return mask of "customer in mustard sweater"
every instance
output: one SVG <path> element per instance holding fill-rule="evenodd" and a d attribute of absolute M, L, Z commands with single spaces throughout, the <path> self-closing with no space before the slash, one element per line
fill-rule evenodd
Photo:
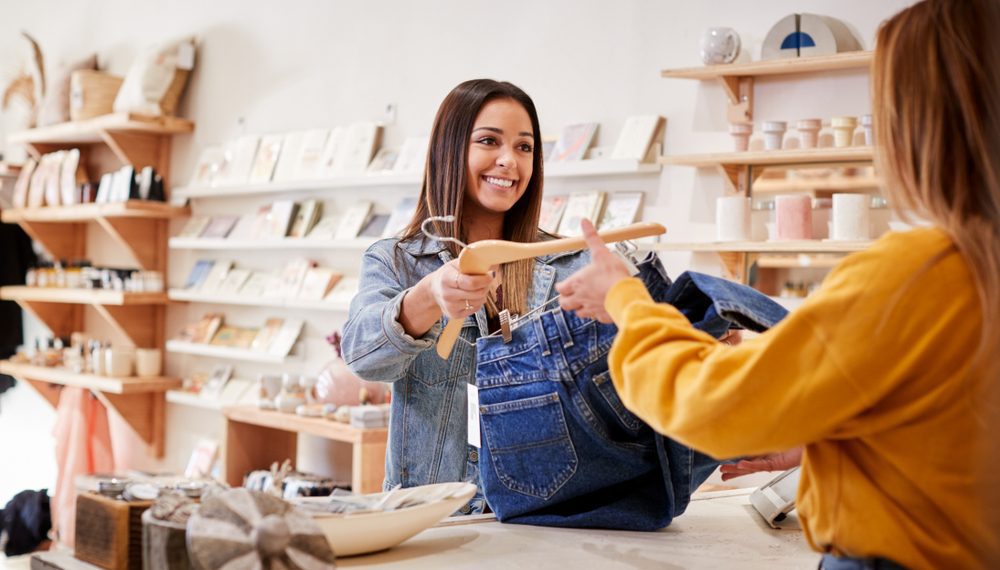
<path fill-rule="evenodd" d="M 557 286 L 564 308 L 620 327 L 608 360 L 614 383 L 627 406 L 660 432 L 717 457 L 765 454 L 804 447 L 797 507 L 809 543 L 824 554 L 823 568 L 1000 568 L 1000 523 L 997 519 L 997 390 L 1000 353 L 1000 79 L 1000 3 L 996 0 L 925 0 L 898 14 L 880 28 L 871 76 L 878 170 L 884 175 L 891 206 L 902 216 L 930 221 L 929 227 L 885 235 L 865 251 L 849 256 L 830 273 L 819 291 L 770 331 L 732 347 L 694 329 L 676 308 L 653 302 L 643 287 L 597 239 L 590 224 L 585 226 L 593 262 Z"/>

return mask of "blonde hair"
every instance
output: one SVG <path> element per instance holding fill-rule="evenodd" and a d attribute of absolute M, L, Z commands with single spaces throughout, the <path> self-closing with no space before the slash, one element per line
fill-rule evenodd
<path fill-rule="evenodd" d="M 899 13 L 884 23 L 879 30 L 872 69 L 873 117 L 879 170 L 885 177 L 888 198 L 896 214 L 906 221 L 910 213 L 932 222 L 947 232 L 970 268 L 981 304 L 983 320 L 977 359 L 989 373 L 997 369 L 996 351 L 1000 342 L 1000 267 L 1000 71 L 1000 44 L 995 37 L 1000 27 L 1000 3 L 995 0 L 925 0 Z"/>

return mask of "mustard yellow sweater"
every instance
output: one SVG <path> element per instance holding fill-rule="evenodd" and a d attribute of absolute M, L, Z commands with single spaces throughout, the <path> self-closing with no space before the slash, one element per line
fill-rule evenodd
<path fill-rule="evenodd" d="M 867 250 L 850 256 L 830 273 L 820 290 L 773 329 L 736 347 L 721 344 L 696 329 L 672 306 L 654 303 L 638 279 L 627 279 L 612 287 L 605 306 L 620 329 L 608 359 L 614 383 L 627 406 L 660 432 L 718 458 L 760 454 L 805 445 L 797 507 L 808 540 L 815 550 L 853 556 L 884 556 L 911 568 L 971 568 L 985 565 L 973 552 L 995 542 L 1000 531 L 986 526 L 979 484 L 985 472 L 982 429 L 974 391 L 983 374 L 972 370 L 971 362 L 979 337 L 983 317 L 968 268 L 942 230 L 924 229 L 886 235 Z"/>

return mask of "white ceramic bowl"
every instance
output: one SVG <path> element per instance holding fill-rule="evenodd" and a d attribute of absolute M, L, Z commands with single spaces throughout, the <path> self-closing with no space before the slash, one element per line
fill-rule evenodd
<path fill-rule="evenodd" d="M 343 515 L 329 515 L 310 513 L 325 535 L 336 557 L 364 554 L 390 548 L 408 539 L 458 510 L 475 494 L 476 486 L 470 483 L 451 482 L 404 489 L 398 492 L 412 492 L 416 495 L 422 492 L 439 493 L 447 498 L 395 510 Z M 309 502 L 324 502 L 327 498 L 315 497 L 298 500 Z"/>

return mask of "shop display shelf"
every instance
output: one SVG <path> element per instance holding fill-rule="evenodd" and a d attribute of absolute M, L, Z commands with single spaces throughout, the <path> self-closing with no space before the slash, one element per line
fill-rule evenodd
<path fill-rule="evenodd" d="M 376 187 L 411 187 L 419 189 L 424 175 L 420 172 L 397 173 L 387 172 L 343 176 L 325 179 L 276 182 L 261 184 L 242 184 L 211 186 L 191 186 L 175 188 L 172 193 L 174 199 L 222 198 L 251 195 L 288 193 L 298 191 L 305 192 L 319 192 L 329 190 L 345 190 Z"/>
<path fill-rule="evenodd" d="M 77 373 L 61 367 L 49 367 L 13 362 L 6 360 L 0 362 L 0 373 L 7 374 L 14 377 L 60 385 L 80 387 L 110 394 L 130 394 L 150 392 L 161 392 L 180 387 L 182 382 L 179 378 L 163 377 L 110 377 L 91 374 Z"/>
<path fill-rule="evenodd" d="M 731 253 L 848 253 L 865 250 L 873 241 L 840 241 L 818 240 L 787 240 L 789 241 L 735 242 L 662 242 L 649 245 L 649 249 L 660 251 L 677 251 Z"/>
<path fill-rule="evenodd" d="M 172 289 L 168 291 L 168 298 L 173 301 L 179 301 L 235 305 L 258 306 L 338 312 L 346 312 L 349 308 L 349 303 L 322 301 L 307 301 L 294 299 L 249 297 L 230 294 L 218 294 L 204 293 L 182 289 Z"/>
<path fill-rule="evenodd" d="M 22 302 L 33 302 L 101 305 L 110 306 L 141 305 L 162 305 L 168 303 L 168 296 L 164 293 L 134 293 L 96 289 L 58 288 L 18 286 L 7 286 L 0 288 L 0 299 Z"/>
<path fill-rule="evenodd" d="M 874 158 L 873 148 L 869 146 L 853 146 L 855 147 L 748 151 L 663 156 L 660 160 L 661 164 L 700 167 L 724 167 L 803 165 L 825 165 L 841 163 L 871 163 Z"/>
<path fill-rule="evenodd" d="M 205 343 L 196 343 L 178 340 L 167 340 L 166 345 L 167 353 L 185 354 L 218 358 L 238 361 L 279 364 L 288 362 L 297 358 L 292 355 L 276 355 L 261 351 L 212 345 Z"/>
<path fill-rule="evenodd" d="M 7 143 L 48 144 L 85 144 L 107 142 L 104 133 L 136 133 L 156 135 L 169 135 L 193 132 L 195 124 L 189 120 L 176 117 L 154 117 L 128 113 L 114 113 L 85 120 L 68 122 L 16 132 L 7 135 Z"/>
<path fill-rule="evenodd" d="M 190 208 L 173 206 L 163 202 L 140 200 L 129 200 L 125 202 L 99 204 L 93 203 L 62 206 L 13 209 L 5 209 L 2 213 L 2 220 L 7 223 L 30 222 L 80 222 L 95 221 L 102 218 L 133 218 L 166 219 L 190 216 Z"/>
<path fill-rule="evenodd" d="M 673 78 L 703 80 L 714 79 L 814 73 L 847 69 L 865 69 L 870 67 L 873 56 L 872 51 L 856 51 L 824 56 L 779 59 L 742 63 L 711 65 L 687 68 L 662 70 L 661 76 L 665 78 Z"/>
<path fill-rule="evenodd" d="M 316 249 L 325 250 L 356 251 L 361 252 L 368 248 L 378 238 L 367 238 L 348 240 L 326 240 L 303 238 L 287 238 L 263 240 L 259 239 L 227 239 L 185 238 L 175 237 L 169 239 L 168 245 L 170 249 L 179 250 L 308 250 Z"/>

